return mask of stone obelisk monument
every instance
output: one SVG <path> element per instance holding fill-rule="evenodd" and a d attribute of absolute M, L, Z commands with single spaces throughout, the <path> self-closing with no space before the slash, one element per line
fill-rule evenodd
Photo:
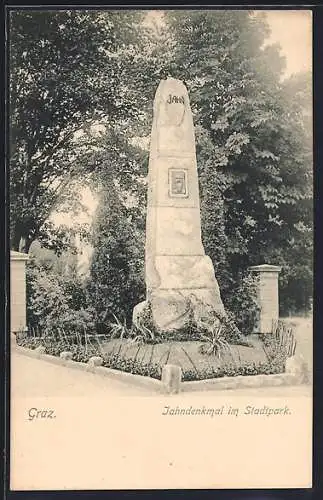
<path fill-rule="evenodd" d="M 154 325 L 158 330 L 166 332 L 179 329 L 185 326 L 191 314 L 195 317 L 206 314 L 202 304 L 207 304 L 217 311 L 223 314 L 224 310 L 217 281 L 215 277 L 212 261 L 205 253 L 201 238 L 199 192 L 195 145 L 194 127 L 187 89 L 181 81 L 171 78 L 160 82 L 155 97 L 150 149 L 148 180 L 148 202 L 147 206 L 145 271 L 146 279 L 146 301 L 137 305 L 134 310 L 133 318 L 134 324 L 139 322 L 149 304 Z"/>

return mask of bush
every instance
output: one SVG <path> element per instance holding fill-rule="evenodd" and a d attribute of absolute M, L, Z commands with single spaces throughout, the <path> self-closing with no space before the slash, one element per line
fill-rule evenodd
<path fill-rule="evenodd" d="M 265 374 L 267 375 L 272 374 L 283 373 L 285 370 L 284 362 L 278 361 L 266 362 L 261 362 L 257 363 L 253 362 L 248 363 L 244 363 L 240 365 L 227 364 L 217 368 L 211 367 L 200 370 L 184 370 L 182 378 L 183 381 L 192 381 L 226 377 L 243 376 L 247 376 Z"/>
<path fill-rule="evenodd" d="M 111 188 L 109 184 L 109 191 L 103 193 L 99 205 L 93 227 L 93 239 L 92 243 L 94 248 L 90 270 L 90 276 L 87 283 L 87 289 L 90 302 L 95 309 L 101 322 L 113 321 L 113 314 L 120 318 L 125 318 L 128 326 L 131 324 L 132 312 L 135 305 L 144 299 L 145 290 L 144 277 L 144 234 L 138 230 L 135 223 L 129 215 L 127 209 L 115 201 L 111 204 Z"/>
<path fill-rule="evenodd" d="M 46 322 L 52 318 L 57 318 L 68 310 L 67 300 L 65 296 L 62 281 L 56 273 L 37 264 L 34 259 L 27 263 L 26 271 L 27 293 L 27 322 L 29 326 L 33 328 L 38 327 L 42 328 L 46 326 Z"/>
<path fill-rule="evenodd" d="M 227 296 L 225 304 L 229 317 L 234 320 L 235 324 L 242 334 L 247 335 L 253 332 L 259 313 L 259 308 L 257 300 L 257 277 L 251 273 L 246 271 L 247 272 L 242 273 L 237 277 L 236 284 Z"/>
<path fill-rule="evenodd" d="M 262 340 L 263 344 L 263 348 L 268 360 L 270 361 L 279 359 L 285 362 L 287 358 L 292 356 L 295 354 L 297 342 L 293 330 L 293 328 L 287 325 L 283 321 L 279 320 L 273 323 L 273 327 L 272 334 L 263 336 Z"/>
<path fill-rule="evenodd" d="M 64 337 L 65 336 L 84 339 L 85 335 L 90 333 L 95 334 L 95 312 L 92 308 L 82 309 L 76 310 L 68 309 L 57 318 L 51 317 L 47 319 L 44 330 L 45 334 L 53 335 L 57 338 Z"/>
<path fill-rule="evenodd" d="M 22 347 L 28 348 L 33 350 L 37 348 L 38 346 L 43 345 L 39 337 L 25 337 L 23 338 L 17 337 L 17 345 L 21 346 Z"/>
<path fill-rule="evenodd" d="M 145 363 L 142 361 L 135 358 L 126 358 L 117 353 L 104 354 L 97 343 L 90 345 L 76 345 L 69 342 L 68 340 L 64 341 L 57 341 L 50 337 L 40 338 L 29 338 L 17 339 L 18 346 L 19 345 L 26 348 L 35 349 L 39 346 L 43 346 L 45 349 L 45 354 L 56 356 L 59 356 L 61 352 L 68 351 L 72 353 L 72 361 L 87 363 L 90 358 L 94 356 L 101 356 L 103 359 L 102 367 L 103 366 L 127 372 L 138 375 L 146 376 L 158 379 L 161 378 L 162 365 L 155 363 Z"/>
<path fill-rule="evenodd" d="M 94 308 L 87 307 L 87 298 L 83 284 L 77 274 L 73 274 L 59 273 L 55 267 L 43 266 L 34 259 L 31 259 L 27 266 L 26 278 L 27 280 L 27 323 L 31 331 L 42 332 L 47 335 L 53 335 L 59 338 L 63 335 L 73 335 L 78 334 L 82 335 L 86 332 L 94 332 L 96 328 L 96 316 Z"/>

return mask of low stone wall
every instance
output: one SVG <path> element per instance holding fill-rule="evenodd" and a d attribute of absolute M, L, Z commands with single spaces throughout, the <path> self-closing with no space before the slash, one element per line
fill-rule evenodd
<path fill-rule="evenodd" d="M 88 372 L 123 382 L 127 384 L 131 384 L 153 390 L 165 394 L 176 394 L 182 392 L 217 390 L 233 390 L 243 388 L 249 388 L 299 385 L 304 383 L 308 383 L 308 369 L 306 364 L 301 356 L 294 356 L 288 359 L 285 373 L 270 375 L 259 375 L 245 376 L 225 377 L 201 380 L 197 381 L 182 381 L 182 371 L 180 367 L 175 365 L 166 365 L 163 367 L 161 380 L 154 379 L 146 376 L 136 375 L 102 366 L 102 358 L 96 356 L 92 358 L 86 363 L 71 360 L 71 353 L 67 352 L 62 352 L 59 357 L 45 354 L 43 347 L 39 347 L 34 350 L 28 349 L 17 345 L 15 336 L 11 335 L 11 342 L 12 349 L 24 355 L 70 368 Z"/>

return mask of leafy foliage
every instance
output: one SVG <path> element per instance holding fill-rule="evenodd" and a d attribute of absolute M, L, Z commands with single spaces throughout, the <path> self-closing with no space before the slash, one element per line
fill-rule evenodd
<path fill-rule="evenodd" d="M 256 289 L 257 285 L 257 278 L 245 270 L 241 271 L 235 280 L 233 276 L 228 276 L 226 281 L 227 289 L 224 288 L 224 293 L 227 298 L 226 304 L 229 311 L 228 317 L 235 322 L 236 326 L 241 333 L 245 335 L 252 333 L 259 314 L 259 307 L 257 299 L 257 293 Z"/>
<path fill-rule="evenodd" d="M 102 366 L 127 372 L 138 375 L 147 376 L 158 379 L 161 378 L 162 365 L 157 363 L 147 362 L 146 363 L 139 359 L 133 358 L 126 358 L 117 353 L 111 354 L 106 354 L 102 353 L 97 345 L 76 345 L 66 341 L 57 342 L 50 338 L 42 338 L 44 339 L 30 338 L 17 339 L 19 345 L 26 348 L 36 349 L 38 346 L 42 345 L 45 349 L 45 354 L 56 356 L 65 351 L 71 352 L 73 361 L 86 363 L 93 356 L 103 356 L 103 361 Z"/>
<path fill-rule="evenodd" d="M 45 267 L 35 259 L 31 259 L 27 266 L 27 323 L 30 329 L 43 332 L 52 335 L 60 330 L 67 330 L 71 336 L 76 333 L 94 330 L 96 318 L 94 310 L 87 306 L 87 299 L 85 290 L 79 277 L 69 269 L 68 272 L 59 272 L 55 266 L 51 263 Z"/>
<path fill-rule="evenodd" d="M 273 323 L 273 330 L 271 335 L 263 337 L 263 347 L 267 357 L 269 361 L 279 358 L 285 360 L 289 357 L 295 355 L 296 348 L 297 342 L 292 327 L 287 326 L 283 321 L 279 320 Z"/>
<path fill-rule="evenodd" d="M 269 30 L 264 16 L 251 14 L 247 11 L 168 11 L 164 18 L 174 38 L 170 68 L 173 76 L 183 79 L 188 87 L 195 123 L 201 196 L 202 230 L 206 251 L 212 258 L 225 303 L 230 305 L 239 285 L 239 274 L 249 266 L 268 262 L 283 265 L 281 282 L 283 305 L 288 295 L 290 303 L 306 306 L 311 293 L 312 189 L 312 165 L 309 123 L 311 116 L 310 74 L 281 83 L 280 77 L 285 64 L 277 46 L 262 47 Z M 300 288 L 296 291 L 296 281 Z"/>
<path fill-rule="evenodd" d="M 252 362 L 240 364 L 241 365 L 229 364 L 223 365 L 217 368 L 213 367 L 197 370 L 186 370 L 183 372 L 182 381 L 188 381 L 201 380 L 225 377 L 246 376 L 266 374 L 266 375 L 282 373 L 284 372 L 284 365 L 280 362 L 275 362 L 270 363 L 268 362 Z"/>
<path fill-rule="evenodd" d="M 46 10 L 36 11 L 17 10 L 10 13 L 10 96 L 11 116 L 10 133 L 11 153 L 10 157 L 11 233 L 12 249 L 28 251 L 31 242 L 45 232 L 45 224 L 52 210 L 65 204 L 67 209 L 79 207 L 80 200 L 75 185 L 82 179 L 83 185 L 89 168 L 93 167 L 89 161 L 94 141 L 90 126 L 103 119 L 108 119 L 110 124 L 132 114 L 131 93 L 125 92 L 125 83 L 129 76 L 126 68 L 132 68 L 134 57 L 131 47 L 136 43 L 136 31 L 133 24 L 143 15 L 139 12 Z M 74 133 L 82 131 L 87 140 L 78 141 Z"/>
<path fill-rule="evenodd" d="M 312 231 L 311 79 L 309 75 L 299 74 L 282 81 L 284 62 L 277 45 L 263 45 L 270 31 L 264 14 L 246 11 L 168 10 L 162 17 L 162 22 L 148 26 L 144 11 L 67 11 L 12 11 L 10 22 L 10 97 L 11 113 L 10 136 L 11 145 L 10 168 L 11 245 L 13 249 L 28 251 L 31 242 L 37 237 L 50 247 L 59 251 L 70 244 L 68 232 L 55 229 L 49 222 L 49 215 L 54 209 L 80 210 L 80 186 L 89 183 L 100 195 L 98 211 L 93 225 L 91 239 L 94 249 L 90 278 L 82 304 L 94 308 L 97 326 L 105 328 L 113 313 L 129 323 L 133 306 L 144 298 L 144 243 L 146 182 L 148 155 L 143 145 L 150 131 L 154 93 L 161 78 L 171 76 L 182 79 L 188 88 L 194 118 L 200 189 L 203 241 L 206 252 L 212 259 L 225 306 L 233 314 L 237 325 L 244 334 L 250 332 L 257 312 L 253 297 L 253 282 L 246 274 L 247 266 L 267 263 L 281 265 L 280 285 L 281 313 L 308 308 L 312 294 Z M 45 276 L 40 273 L 41 286 L 55 310 L 56 298 L 64 310 L 69 299 L 58 292 L 63 286 L 57 278 L 46 284 Z M 46 300 L 41 307 L 39 296 L 35 297 L 35 309 L 46 311 Z M 93 125 L 99 125 L 101 132 L 94 132 Z"/>
<path fill-rule="evenodd" d="M 119 338 L 121 339 L 127 336 L 128 331 L 125 319 L 123 323 L 113 314 L 115 321 L 114 323 L 110 323 L 110 328 L 111 338 Z"/>
<path fill-rule="evenodd" d="M 147 40 L 147 59 L 151 63 L 139 85 L 142 93 L 151 102 L 160 78 L 170 75 L 182 79 L 188 88 L 194 118 L 200 189 L 203 240 L 206 252 L 212 259 L 226 309 L 231 311 L 240 330 L 250 334 L 257 314 L 253 280 L 246 272 L 248 266 L 266 263 L 281 265 L 283 270 L 280 276 L 281 312 L 308 308 L 312 292 L 312 165 L 309 121 L 311 114 L 310 76 L 306 74 L 281 82 L 284 61 L 277 46 L 262 46 L 270 31 L 265 16 L 244 11 L 170 11 L 164 14 L 163 23 L 143 35 Z M 143 214 L 136 213 L 136 222 L 139 232 L 143 229 Z M 135 174 L 138 180 L 144 171 L 140 167 Z M 152 114 L 145 109 L 147 123 Z M 146 157 L 142 156 L 142 165 L 147 168 Z M 145 201 L 141 194 L 139 206 Z M 150 131 L 143 127 L 142 135 Z"/>
<path fill-rule="evenodd" d="M 94 250 L 91 267 L 91 277 L 87 285 L 88 296 L 99 317 L 103 323 L 112 318 L 112 312 L 119 318 L 125 318 L 130 324 L 133 308 L 144 296 L 144 286 L 143 269 L 144 249 L 143 232 L 139 232 L 134 224 L 131 212 L 119 203 L 117 197 L 112 201 L 111 189 L 110 192 L 103 191 L 103 200 L 97 214 L 93 238 Z"/>

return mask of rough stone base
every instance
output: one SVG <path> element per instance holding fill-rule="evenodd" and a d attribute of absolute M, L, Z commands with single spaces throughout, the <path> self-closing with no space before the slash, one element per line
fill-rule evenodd
<path fill-rule="evenodd" d="M 201 254 L 197 255 L 153 255 L 146 259 L 146 274 L 147 296 L 146 300 L 135 307 L 133 313 L 133 324 L 146 326 L 147 318 L 147 308 L 150 307 L 149 316 L 150 322 L 156 330 L 165 333 L 182 329 L 192 320 L 196 323 L 202 320 L 206 321 L 211 318 L 214 311 L 222 315 L 225 313 L 218 284 L 215 275 L 212 261 L 208 256 Z"/>
<path fill-rule="evenodd" d="M 201 320 L 207 322 L 213 311 L 223 315 L 225 312 L 218 288 L 202 288 L 198 289 L 184 289 L 180 290 L 172 289 L 157 289 L 150 292 L 150 300 L 143 301 L 134 307 L 133 314 L 133 324 L 136 326 L 144 325 L 149 327 L 147 320 L 152 323 L 155 329 L 160 332 L 171 332 L 185 328 L 191 321 L 198 324 Z"/>
<path fill-rule="evenodd" d="M 207 320 L 211 310 L 223 314 L 224 308 L 218 291 L 214 288 L 202 288 L 200 289 L 188 289 L 176 290 L 172 289 L 166 290 L 154 290 L 151 294 L 151 305 L 153 322 L 158 329 L 166 332 L 183 328 L 188 324 L 190 320 L 197 322 L 201 320 Z"/>

